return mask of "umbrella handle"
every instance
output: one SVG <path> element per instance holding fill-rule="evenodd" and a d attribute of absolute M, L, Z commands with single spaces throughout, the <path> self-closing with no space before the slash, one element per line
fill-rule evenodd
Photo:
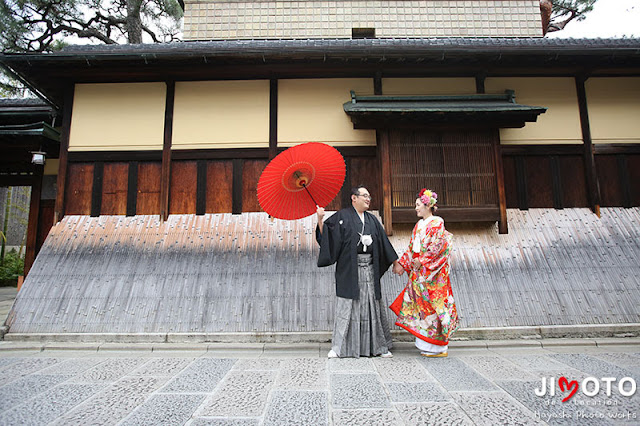
<path fill-rule="evenodd" d="M 316 205 L 316 206 L 320 206 L 319 205 L 313 197 L 309 191 L 305 183 L 302 183 L 302 185 L 312 200 Z"/>

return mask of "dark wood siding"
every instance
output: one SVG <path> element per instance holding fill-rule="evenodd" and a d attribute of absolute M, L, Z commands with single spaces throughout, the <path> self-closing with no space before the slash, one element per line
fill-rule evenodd
<path fill-rule="evenodd" d="M 525 158 L 526 170 L 526 178 L 528 194 L 528 203 L 530 208 L 553 207 L 552 180 L 549 157 L 535 156 Z"/>
<path fill-rule="evenodd" d="M 580 156 L 560 156 L 559 160 L 560 164 L 560 176 L 562 183 L 562 191 L 563 207 L 568 208 L 584 207 L 588 206 L 586 183 L 583 158 Z"/>
<path fill-rule="evenodd" d="M 242 181 L 243 193 L 242 200 L 242 212 L 257 212 L 262 211 L 257 198 L 257 186 L 260 175 L 268 163 L 268 160 L 244 160 L 243 164 Z"/>
<path fill-rule="evenodd" d="M 89 215 L 91 211 L 92 192 L 93 184 L 93 175 L 94 165 L 91 163 L 71 163 L 68 167 L 68 177 L 66 186 L 65 197 L 66 203 L 65 214 L 72 215 Z"/>
<path fill-rule="evenodd" d="M 55 200 L 40 200 L 40 212 L 38 218 L 38 231 L 36 243 L 36 256 L 43 244 L 50 230 L 53 225 L 55 206 Z"/>
<path fill-rule="evenodd" d="M 412 210 L 415 194 L 421 187 L 430 187 L 438 191 L 443 218 L 447 207 L 459 208 L 497 206 L 494 164 L 487 148 L 490 133 L 438 131 L 389 131 L 396 139 L 392 142 L 393 208 Z M 65 192 L 66 214 L 88 215 L 98 199 L 101 215 L 160 214 L 161 163 L 148 153 L 74 153 L 68 167 L 68 179 Z M 506 205 L 510 208 L 565 208 L 588 207 L 584 159 L 581 145 L 503 145 L 502 152 Z M 173 161 L 170 190 L 170 213 L 196 214 L 198 190 L 198 160 L 206 166 L 206 180 L 200 194 L 204 199 L 205 213 L 231 213 L 233 208 L 233 163 L 238 164 L 238 185 L 236 189 L 239 212 L 261 212 L 256 196 L 257 182 L 268 161 L 261 151 L 241 150 L 237 152 L 226 151 L 180 152 Z M 595 159 L 603 207 L 640 206 L 640 157 L 638 145 L 620 146 L 596 146 Z M 372 196 L 371 210 L 382 209 L 381 170 L 376 148 L 348 147 L 341 149 L 347 168 L 346 179 L 342 189 L 326 209 L 335 210 L 348 206 L 350 188 L 359 184 L 366 185 Z M 464 220 L 464 211 L 454 218 Z M 102 179 L 96 177 L 101 167 Z M 97 180 L 101 189 L 93 186 Z M 127 212 L 128 203 L 132 210 Z"/>
<path fill-rule="evenodd" d="M 350 184 L 347 189 L 350 193 L 351 188 L 360 184 L 365 185 L 372 197 L 370 208 L 372 210 L 379 210 L 382 205 L 382 194 L 380 189 L 381 179 L 378 161 L 376 157 L 351 157 L 350 162 L 351 167 L 350 174 Z"/>
<path fill-rule="evenodd" d="M 126 215 L 128 183 L 129 163 L 119 162 L 116 163 L 105 163 L 103 172 L 102 201 L 100 214 L 105 215 Z"/>
<path fill-rule="evenodd" d="M 503 146 L 503 164 L 507 202 L 507 207 L 524 209 L 533 208 L 564 208 L 587 207 L 588 205 L 584 166 L 584 158 L 580 154 L 581 146 L 543 145 L 520 145 L 518 146 Z"/>
<path fill-rule="evenodd" d="M 628 160 L 629 177 L 630 183 L 631 201 L 633 206 L 640 206 L 640 155 L 628 155 L 627 162 Z"/>
<path fill-rule="evenodd" d="M 143 215 L 159 214 L 160 210 L 160 188 L 162 167 L 160 162 L 140 162 L 138 166 L 138 192 L 136 214 Z"/>
<path fill-rule="evenodd" d="M 518 190 L 516 182 L 517 175 L 516 174 L 516 163 L 514 157 L 503 157 L 503 164 L 505 184 L 506 199 L 507 203 L 507 208 L 518 208 Z"/>
<path fill-rule="evenodd" d="M 196 214 L 197 161 L 173 161 L 171 167 L 171 176 L 169 204 L 169 214 Z"/>
<path fill-rule="evenodd" d="M 623 206 L 623 195 L 622 186 L 619 177 L 618 162 L 615 155 L 596 155 L 595 160 L 596 164 L 596 168 L 600 190 L 601 202 L 603 207 Z"/>
<path fill-rule="evenodd" d="M 231 160 L 224 160 L 220 161 L 208 161 L 207 166 L 206 201 L 206 213 L 226 213 L 231 212 L 232 206 L 232 180 L 233 166 Z"/>

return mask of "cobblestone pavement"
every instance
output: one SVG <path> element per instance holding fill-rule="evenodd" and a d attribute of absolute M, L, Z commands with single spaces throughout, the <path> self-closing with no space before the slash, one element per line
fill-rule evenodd
<path fill-rule="evenodd" d="M 394 358 L 326 359 L 327 344 L 288 345 L 268 344 L 152 344 L 31 344 L 24 342 L 0 342 L 0 425 L 77 425 L 386 425 L 484 425 L 573 424 L 577 425 L 640 424 L 640 398 L 637 392 L 629 397 L 622 394 L 632 392 L 632 377 L 636 384 L 640 376 L 640 338 L 620 339 L 584 339 L 507 342 L 502 341 L 453 342 L 449 358 L 429 359 L 420 356 L 410 343 L 399 343 Z M 536 396 L 543 379 L 554 380 L 555 395 Z M 561 376 L 568 380 L 564 393 L 556 382 Z M 601 390 L 593 397 L 586 396 L 597 385 Z M 566 402 L 562 402 L 574 388 L 578 391 Z M 611 383 L 611 394 L 607 396 L 607 383 Z"/>

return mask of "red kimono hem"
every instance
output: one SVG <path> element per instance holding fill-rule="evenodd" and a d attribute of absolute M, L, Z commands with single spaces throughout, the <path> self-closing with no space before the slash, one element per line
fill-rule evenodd
<path fill-rule="evenodd" d="M 426 342 L 436 345 L 440 346 L 444 346 L 448 345 L 448 341 L 444 342 L 420 335 L 420 334 L 409 328 L 403 324 L 396 322 L 395 324 L 400 327 L 404 329 L 416 337 Z"/>

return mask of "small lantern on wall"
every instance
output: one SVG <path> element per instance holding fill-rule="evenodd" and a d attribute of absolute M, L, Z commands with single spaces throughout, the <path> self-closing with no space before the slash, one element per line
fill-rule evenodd
<path fill-rule="evenodd" d="M 32 153 L 32 161 L 31 159 L 32 164 L 37 165 L 44 165 L 46 160 L 46 153 L 41 151 L 35 151 L 30 153 Z"/>

